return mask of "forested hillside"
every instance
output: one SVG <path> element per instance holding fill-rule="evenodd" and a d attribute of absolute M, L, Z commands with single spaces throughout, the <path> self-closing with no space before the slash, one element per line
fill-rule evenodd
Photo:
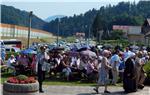
<path fill-rule="evenodd" d="M 89 28 L 95 35 L 96 37 L 96 32 L 100 30 L 104 30 L 104 32 L 103 34 L 107 37 L 102 37 L 104 38 L 108 38 L 105 33 L 107 32 L 105 31 L 111 31 L 112 29 L 112 25 L 142 25 L 143 21 L 147 18 L 150 18 L 150 1 L 140 1 L 140 2 L 136 4 L 133 2 L 134 3 L 126 2 L 121 2 L 119 3 L 115 6 L 108 5 L 104 7 L 105 6 L 100 7 L 99 11 L 94 9 L 90 10 L 84 14 L 76 15 L 75 15 L 72 17 L 66 17 L 61 19 L 59 25 L 60 23 L 60 34 L 64 36 L 68 36 L 72 35 L 76 32 L 85 32 L 87 36 L 88 34 Z M 49 28 L 50 26 L 49 31 L 57 31 L 57 29 L 58 19 L 54 21 L 52 21 L 48 24 Z"/>
<path fill-rule="evenodd" d="M 4 23 L 9 24 L 13 24 L 23 26 L 28 26 L 29 24 L 29 12 L 23 11 L 22 11 L 11 6 L 9 6 L 1 5 L 1 22 Z M 48 30 L 44 27 L 46 27 L 46 22 L 41 19 L 38 17 L 34 15 L 32 17 L 32 28 L 33 28 L 44 30 Z"/>
<path fill-rule="evenodd" d="M 140 1 L 138 4 L 126 2 L 120 2 L 118 5 L 114 6 L 110 6 L 110 5 L 106 7 L 101 7 L 96 16 L 92 25 L 93 26 L 92 31 L 96 37 L 97 33 L 97 31 L 103 30 L 104 32 L 102 38 L 105 39 L 109 39 L 107 32 L 112 30 L 112 26 L 115 25 L 128 25 L 135 26 L 142 25 L 144 21 L 146 18 L 150 18 L 150 1 Z"/>

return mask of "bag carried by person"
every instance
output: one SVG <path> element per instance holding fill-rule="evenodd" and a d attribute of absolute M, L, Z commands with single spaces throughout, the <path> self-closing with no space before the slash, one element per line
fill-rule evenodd
<path fill-rule="evenodd" d="M 46 71 L 49 72 L 50 70 L 50 64 L 46 62 L 43 62 L 42 67 L 42 71 Z"/>

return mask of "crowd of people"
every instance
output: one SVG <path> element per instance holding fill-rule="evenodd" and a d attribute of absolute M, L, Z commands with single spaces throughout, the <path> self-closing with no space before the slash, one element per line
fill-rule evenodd
<path fill-rule="evenodd" d="M 111 48 L 105 48 L 99 49 L 95 46 L 96 47 L 88 47 L 76 51 L 72 50 L 63 52 L 65 51 L 58 49 L 48 50 L 46 46 L 42 46 L 38 49 L 40 50 L 38 54 L 25 54 L 21 53 L 16 56 L 12 55 L 11 56 L 8 60 L 6 66 L 8 67 L 7 70 L 12 69 L 13 71 L 13 75 L 25 74 L 26 75 L 37 75 L 39 83 L 39 92 L 43 92 L 42 86 L 42 82 L 43 82 L 45 78 L 46 72 L 48 72 L 50 78 L 52 74 L 57 75 L 57 73 L 60 73 L 61 77 L 62 77 L 68 81 L 69 81 L 75 78 L 81 79 L 84 78 L 91 82 L 97 82 L 97 86 L 93 89 L 98 93 L 98 90 L 99 86 L 104 85 L 105 87 L 104 92 L 106 93 L 110 93 L 107 88 L 107 84 L 117 85 L 118 77 L 122 82 L 123 80 L 123 87 L 126 93 L 131 92 L 137 91 L 138 88 L 142 89 L 144 86 L 144 81 L 146 77 L 145 71 L 144 71 L 143 67 L 146 62 L 150 60 L 150 54 L 147 50 L 142 48 L 136 51 L 132 48 L 128 47 L 127 46 L 125 50 L 121 50 L 121 49 L 117 47 L 113 49 Z"/>
<path fill-rule="evenodd" d="M 97 85 L 94 89 L 98 94 L 98 89 L 100 85 L 104 85 L 105 87 L 104 93 L 110 93 L 107 88 L 108 83 L 110 83 L 110 80 L 113 85 L 117 85 L 116 84 L 119 76 L 121 80 L 122 78 L 123 83 L 123 87 L 126 93 L 132 92 L 136 92 L 138 88 L 141 89 L 145 88 L 144 87 L 144 84 L 143 84 L 146 77 L 146 74 L 143 68 L 144 64 L 149 60 L 150 60 L 150 56 L 146 50 L 140 50 L 136 52 L 133 52 L 132 49 L 129 49 L 128 46 L 124 52 L 123 52 L 117 49 L 116 49 L 112 55 L 113 56 L 110 56 L 111 52 L 109 50 L 105 50 L 102 52 L 102 56 L 101 67 L 99 69 L 99 77 Z M 112 75 L 112 79 L 111 81 L 109 77 Z M 110 73 L 111 71 L 111 75 Z"/>

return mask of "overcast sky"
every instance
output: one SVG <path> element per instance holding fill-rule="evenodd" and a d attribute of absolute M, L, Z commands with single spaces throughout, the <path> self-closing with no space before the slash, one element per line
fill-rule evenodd
<path fill-rule="evenodd" d="M 75 14 L 79 14 L 84 13 L 89 10 L 95 8 L 95 9 L 99 9 L 101 6 L 105 6 L 109 4 L 114 5 L 115 5 L 119 2 L 124 1 L 128 2 L 127 1 L 133 2 L 135 1 L 136 3 L 140 0 L 1 0 L 3 1 L 2 4 L 10 6 L 14 6 L 16 8 L 27 11 L 33 11 L 34 14 L 43 19 L 45 19 L 50 16 L 56 15 L 60 15 L 73 16 Z"/>

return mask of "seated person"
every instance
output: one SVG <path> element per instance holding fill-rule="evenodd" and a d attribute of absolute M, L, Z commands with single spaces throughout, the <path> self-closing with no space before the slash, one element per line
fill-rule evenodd
<path fill-rule="evenodd" d="M 81 77 L 85 78 L 86 76 L 87 78 L 87 63 L 88 63 L 86 58 L 82 56 L 81 57 L 81 58 L 79 66 L 79 70 Z"/>
<path fill-rule="evenodd" d="M 22 53 L 20 57 L 19 57 L 17 61 L 17 65 L 15 67 L 18 72 L 17 73 L 23 74 L 27 75 L 29 71 L 30 69 L 30 72 L 32 67 L 31 66 L 31 61 L 33 61 L 28 59 L 30 59 L 29 56 L 26 55 Z M 22 68 L 22 69 L 21 70 L 21 68 Z"/>
<path fill-rule="evenodd" d="M 20 62 L 19 62 L 15 65 L 16 75 L 25 74 L 25 66 Z"/>
<path fill-rule="evenodd" d="M 98 73 L 98 71 L 94 63 L 94 60 L 90 59 L 89 60 L 87 66 L 87 74 L 89 79 L 91 80 L 96 79 L 96 77 Z"/>
<path fill-rule="evenodd" d="M 48 62 L 50 66 L 49 76 L 50 74 L 50 77 L 52 72 L 53 72 L 55 76 L 57 74 L 58 70 L 57 69 L 60 63 L 60 59 L 61 60 L 59 56 L 57 56 L 49 55 L 50 58 L 49 58 Z"/>
<path fill-rule="evenodd" d="M 15 67 L 14 66 L 16 62 L 16 60 L 14 56 L 15 55 L 11 55 L 7 62 L 7 69 L 8 67 L 7 71 L 8 73 L 9 69 L 12 69 L 14 74 L 15 74 Z"/>
<path fill-rule="evenodd" d="M 71 65 L 71 70 L 74 72 L 78 72 L 79 71 L 80 59 L 79 57 L 71 57 L 71 62 L 70 67 Z"/>
<path fill-rule="evenodd" d="M 28 55 L 22 54 L 21 55 L 19 59 L 18 57 L 18 61 L 17 59 L 18 63 L 20 63 L 25 66 L 29 66 L 28 65 L 30 62 L 28 57 L 26 56 Z"/>
<path fill-rule="evenodd" d="M 72 72 L 70 68 L 69 60 L 68 56 L 65 55 L 62 61 L 63 68 L 62 73 L 66 76 L 64 77 L 68 80 L 66 81 L 69 81 L 71 76 Z"/>

